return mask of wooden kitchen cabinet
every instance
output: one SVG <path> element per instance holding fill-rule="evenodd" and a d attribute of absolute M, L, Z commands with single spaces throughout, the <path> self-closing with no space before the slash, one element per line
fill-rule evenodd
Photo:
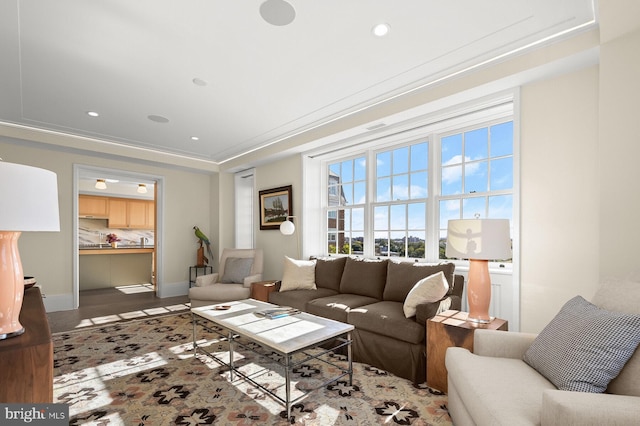
<path fill-rule="evenodd" d="M 79 195 L 78 204 L 79 217 L 92 218 L 107 218 L 109 215 L 109 199 L 106 197 L 86 195 Z"/>
<path fill-rule="evenodd" d="M 154 229 L 154 213 L 155 205 L 153 201 L 132 199 L 116 198 L 110 198 L 109 201 L 108 227 L 124 229 L 128 228 L 135 229 Z"/>

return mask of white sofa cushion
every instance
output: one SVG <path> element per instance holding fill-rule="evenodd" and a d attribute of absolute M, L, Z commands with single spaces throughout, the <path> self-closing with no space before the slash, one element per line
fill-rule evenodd
<path fill-rule="evenodd" d="M 463 348 L 452 347 L 447 349 L 445 358 L 448 375 L 448 389 L 450 394 L 456 394 L 449 401 L 449 408 L 454 424 L 465 424 L 464 419 L 455 417 L 456 413 L 467 413 L 477 425 L 539 425 L 543 390 L 556 389 L 551 383 L 520 359 L 498 358 L 475 355 Z M 509 333 L 501 331 L 497 333 Z"/>
<path fill-rule="evenodd" d="M 312 290 L 316 290 L 315 275 L 316 260 L 296 260 L 285 256 L 283 273 L 280 290 L 278 291 L 286 291 L 302 289 Z"/>
<path fill-rule="evenodd" d="M 562 390 L 600 393 L 605 391 L 610 381 L 617 376 L 640 343 L 640 316 L 605 310 L 597 307 L 580 296 L 576 296 L 567 302 L 556 316 L 541 332 L 526 352 L 523 358 L 525 362 L 534 368 Z"/>

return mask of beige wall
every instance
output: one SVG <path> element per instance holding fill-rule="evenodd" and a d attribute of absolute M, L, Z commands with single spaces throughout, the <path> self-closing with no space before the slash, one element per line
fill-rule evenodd
<path fill-rule="evenodd" d="M 640 28 L 636 25 L 636 30 L 601 46 L 599 138 L 600 142 L 598 180 L 599 185 L 596 189 L 600 195 L 600 268 L 601 276 L 623 276 L 638 270 L 640 231 L 638 220 L 640 209 L 640 168 L 638 164 L 640 160 L 640 62 Z M 640 18 L 637 14 L 636 23 Z"/>
<path fill-rule="evenodd" d="M 210 203 L 212 173 L 190 172 L 170 167 L 153 166 L 138 162 L 119 159 L 106 160 L 95 156 L 48 149 L 42 145 L 0 136 L 0 157 L 7 161 L 44 168 L 57 173 L 59 195 L 61 231 L 57 233 L 23 233 L 19 241 L 19 247 L 24 270 L 36 277 L 47 297 L 45 301 L 48 310 L 70 308 L 72 303 L 73 249 L 75 245 L 73 238 L 73 164 L 112 168 L 119 170 L 164 177 L 164 258 L 162 262 L 162 285 L 166 295 L 185 294 L 188 286 L 188 266 L 195 263 L 197 245 L 192 226 L 199 225 L 205 233 L 211 232 L 211 208 L 217 209 L 217 203 Z"/>
<path fill-rule="evenodd" d="M 521 90 L 521 203 L 520 249 L 521 295 L 521 331 L 539 332 L 569 298 L 579 294 L 588 299 L 593 295 L 599 279 L 598 266 L 599 243 L 598 236 L 598 217 L 599 207 L 597 163 L 598 147 L 598 67 L 590 68 L 525 86 Z"/>
<path fill-rule="evenodd" d="M 278 279 L 282 278 L 283 260 L 285 255 L 293 258 L 297 257 L 297 248 L 296 237 L 300 235 L 300 222 L 296 222 L 296 232 L 290 236 L 283 235 L 277 230 L 260 230 L 258 211 L 259 202 L 257 193 L 261 190 L 284 186 L 292 185 L 293 212 L 296 217 L 300 214 L 302 205 L 301 182 L 301 161 L 300 156 L 294 155 L 284 159 L 256 168 L 255 180 L 256 184 L 256 197 L 255 201 L 256 211 L 256 247 L 264 249 L 264 279 Z"/>

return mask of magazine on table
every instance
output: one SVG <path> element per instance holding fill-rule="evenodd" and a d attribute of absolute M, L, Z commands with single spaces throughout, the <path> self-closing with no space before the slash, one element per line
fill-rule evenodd
<path fill-rule="evenodd" d="M 255 312 L 256 315 L 272 319 L 289 316 L 290 315 L 294 315 L 300 313 L 300 310 L 290 307 L 279 307 L 277 308 L 267 309 L 260 311 Z"/>

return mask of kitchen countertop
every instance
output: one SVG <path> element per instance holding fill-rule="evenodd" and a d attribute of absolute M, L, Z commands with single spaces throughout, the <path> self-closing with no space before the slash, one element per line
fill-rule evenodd
<path fill-rule="evenodd" d="M 105 244 L 101 247 L 96 245 L 84 246 L 79 246 L 79 255 L 88 255 L 109 254 L 107 255 L 126 254 L 154 253 L 154 246 L 147 245 L 143 246 L 139 245 L 120 245 L 116 248 L 111 247 L 110 245 Z"/>

